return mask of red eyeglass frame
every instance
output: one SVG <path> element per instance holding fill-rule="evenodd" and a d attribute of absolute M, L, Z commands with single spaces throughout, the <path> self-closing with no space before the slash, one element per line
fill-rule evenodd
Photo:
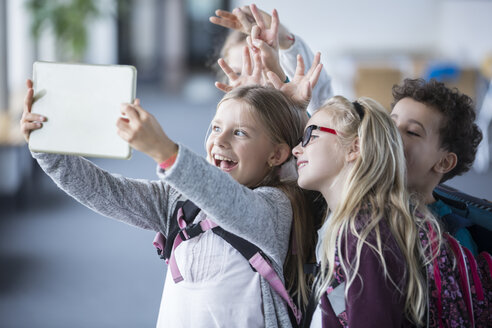
<path fill-rule="evenodd" d="M 326 127 L 319 126 L 315 125 L 311 125 L 306 128 L 306 129 L 303 136 L 300 141 L 302 147 L 306 147 L 308 145 L 312 135 L 312 130 L 317 130 L 337 135 L 337 134 L 336 130 Z"/>

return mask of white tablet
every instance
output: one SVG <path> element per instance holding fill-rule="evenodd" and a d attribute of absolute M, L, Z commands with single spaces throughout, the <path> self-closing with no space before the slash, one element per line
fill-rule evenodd
<path fill-rule="evenodd" d="M 32 107 L 32 112 L 40 114 L 48 118 L 41 129 L 32 132 L 29 139 L 29 147 L 32 151 L 67 154 L 73 154 L 92 157 L 104 157 L 126 159 L 131 157 L 131 150 L 128 144 L 117 135 L 116 123 L 120 115 L 121 103 L 132 103 L 135 98 L 136 88 L 136 70 L 133 66 L 111 65 L 94 65 L 40 62 L 35 62 L 33 66 L 34 101 Z"/>

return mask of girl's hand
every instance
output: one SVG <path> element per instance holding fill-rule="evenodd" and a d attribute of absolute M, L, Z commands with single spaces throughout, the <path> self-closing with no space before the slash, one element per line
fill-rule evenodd
<path fill-rule="evenodd" d="M 260 54 L 263 66 L 265 73 L 271 71 L 275 73 L 282 81 L 286 81 L 286 75 L 283 70 L 280 64 L 279 57 L 278 49 L 272 46 L 268 43 L 261 39 L 262 32 L 260 26 L 254 26 L 252 30 L 252 34 L 246 39 L 249 46 L 253 53 Z M 276 32 L 274 32 L 274 37 L 276 40 Z M 265 80 L 269 80 L 268 79 L 265 75 Z"/>
<path fill-rule="evenodd" d="M 254 64 L 252 65 L 250 53 L 248 47 L 245 46 L 243 49 L 243 64 L 241 72 L 241 75 L 237 75 L 227 63 L 221 57 L 218 61 L 219 66 L 220 66 L 230 81 L 230 85 L 225 84 L 220 82 L 216 82 L 215 85 L 217 88 L 225 92 L 228 92 L 238 87 L 247 85 L 260 84 L 264 83 L 264 80 L 262 78 L 262 64 L 261 59 L 259 54 L 254 54 Z"/>
<path fill-rule="evenodd" d="M 31 113 L 31 110 L 34 96 L 33 83 L 29 78 L 26 83 L 28 89 L 25 97 L 23 109 L 23 113 L 20 122 L 20 129 L 27 143 L 28 142 L 31 131 L 36 130 L 42 128 L 43 124 L 40 122 L 44 122 L 48 119 L 42 115 L 36 114 Z"/>
<path fill-rule="evenodd" d="M 275 88 L 283 92 L 291 99 L 305 110 L 306 110 L 311 98 L 312 90 L 316 84 L 323 66 L 320 62 L 320 53 L 318 52 L 314 57 L 312 65 L 308 72 L 304 74 L 305 67 L 303 59 L 301 55 L 297 55 L 297 65 L 295 75 L 292 81 L 288 83 L 284 83 L 275 73 L 271 71 L 267 73 L 269 79 Z"/>
<path fill-rule="evenodd" d="M 121 108 L 121 113 L 126 117 L 120 117 L 117 122 L 117 132 L 120 137 L 130 144 L 133 148 L 142 152 L 154 159 L 157 163 L 161 163 L 176 153 L 178 149 L 177 145 L 168 138 L 157 121 L 154 116 L 149 113 L 142 108 L 138 99 L 132 104 L 123 104 Z"/>
<path fill-rule="evenodd" d="M 262 10 L 257 8 L 253 3 L 252 5 L 234 9 L 232 13 L 224 10 L 218 9 L 215 13 L 217 17 L 213 16 L 208 19 L 214 24 L 239 31 L 250 36 L 253 26 L 262 24 L 265 29 L 270 29 L 272 22 L 272 16 Z M 287 49 L 294 43 L 294 38 L 290 32 L 283 25 L 279 24 L 278 29 L 278 40 L 280 49 Z"/>

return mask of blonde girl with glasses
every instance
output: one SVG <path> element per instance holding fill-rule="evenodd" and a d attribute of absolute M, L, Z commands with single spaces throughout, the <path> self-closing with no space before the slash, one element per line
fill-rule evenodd
<path fill-rule="evenodd" d="M 439 228 L 434 218 L 426 215 L 416 215 L 405 186 L 405 161 L 402 144 L 398 131 L 386 110 L 372 99 L 364 98 L 351 102 L 339 95 L 331 99 L 309 119 L 302 141 L 292 150 L 298 165 L 298 184 L 303 188 L 321 192 L 328 205 L 328 214 L 322 227 L 318 232 L 319 238 L 315 253 L 321 268 L 315 283 L 314 301 L 317 305 L 311 320 L 305 324 L 311 327 L 407 327 L 423 324 L 426 311 L 427 291 L 425 273 L 422 269 L 424 263 L 428 263 L 427 252 L 421 245 L 419 233 L 431 227 L 439 235 Z"/>

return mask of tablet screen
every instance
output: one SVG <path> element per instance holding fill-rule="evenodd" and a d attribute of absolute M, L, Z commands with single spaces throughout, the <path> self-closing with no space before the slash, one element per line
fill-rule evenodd
<path fill-rule="evenodd" d="M 135 97 L 136 87 L 136 70 L 133 66 L 113 65 L 109 66 L 42 62 L 35 62 L 33 68 L 34 100 L 31 112 L 41 114 L 47 118 L 42 128 L 31 133 L 29 141 L 29 147 L 31 151 L 79 155 L 93 157 L 105 157 L 127 159 L 132 155 L 129 145 L 117 135 L 116 122 L 120 115 L 121 103 L 132 103 Z"/>

